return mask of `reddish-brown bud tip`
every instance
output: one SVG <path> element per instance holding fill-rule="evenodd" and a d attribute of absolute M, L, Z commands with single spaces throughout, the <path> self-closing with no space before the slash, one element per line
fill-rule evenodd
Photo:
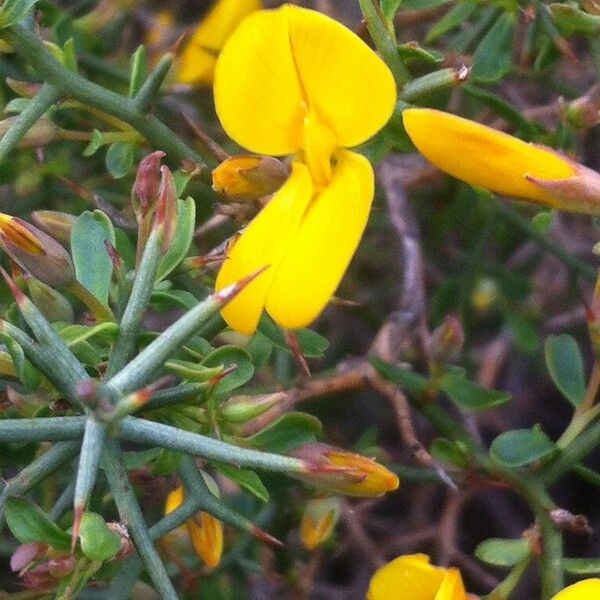
<path fill-rule="evenodd" d="M 253 273 L 238 281 L 222 289 L 213 296 L 218 303 L 222 306 L 229 302 L 257 277 L 269 268 L 272 265 L 266 265 Z"/>
<path fill-rule="evenodd" d="M 279 547 L 283 547 L 283 542 L 256 526 L 253 526 L 250 530 L 250 534 L 264 542 Z"/>

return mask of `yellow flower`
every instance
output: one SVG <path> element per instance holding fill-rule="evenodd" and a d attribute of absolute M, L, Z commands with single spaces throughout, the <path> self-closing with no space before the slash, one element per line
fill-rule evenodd
<path fill-rule="evenodd" d="M 223 550 L 223 528 L 221 522 L 207 512 L 201 511 L 186 522 L 188 533 L 197 554 L 210 568 L 214 568 L 219 565 Z M 184 491 L 182 487 L 178 487 L 168 495 L 165 507 L 165 514 L 168 514 L 180 506 L 184 500 Z"/>
<path fill-rule="evenodd" d="M 431 162 L 445 172 L 470 184 L 488 189 L 501 195 L 525 199 L 555 208 L 590 214 L 600 214 L 600 175 L 550 148 L 531 144 L 509 135 L 472 121 L 447 113 L 431 109 L 413 108 L 403 111 L 403 121 L 408 134 L 419 151 Z"/>
<path fill-rule="evenodd" d="M 332 533 L 340 514 L 340 502 L 338 498 L 334 497 L 311 499 L 305 507 L 300 524 L 300 538 L 303 545 L 307 550 L 313 550 L 318 546 L 328 540 Z"/>
<path fill-rule="evenodd" d="M 600 598 L 600 578 L 594 578 L 592 579 L 585 579 L 567 587 L 552 598 L 552 600 L 595 600 Z"/>
<path fill-rule="evenodd" d="M 467 596 L 460 573 L 456 568 L 442 568 L 431 565 L 428 556 L 423 554 L 401 556 L 383 566 L 372 577 L 367 595 L 367 600 L 396 600 L 403 598 L 414 600 L 467 600 Z"/>
<path fill-rule="evenodd" d="M 218 0 L 193 33 L 178 59 L 177 66 L 176 81 L 180 83 L 195 86 L 211 86 L 213 82 L 214 72 L 218 54 L 229 37 L 244 18 L 248 15 L 262 7 L 261 0 Z"/>
<path fill-rule="evenodd" d="M 295 154 L 290 177 L 234 244 L 217 278 L 216 288 L 220 289 L 266 265 L 271 266 L 222 311 L 225 319 L 236 331 L 246 334 L 254 333 L 263 308 L 283 328 L 305 327 L 319 315 L 335 291 L 356 249 L 369 215 L 374 185 L 372 168 L 365 158 L 346 149 L 361 143 L 376 133 L 388 120 L 393 110 L 396 97 L 394 80 L 388 68 L 359 38 L 339 23 L 317 12 L 285 4 L 277 10 L 255 12 L 244 21 L 225 45 L 217 63 L 214 88 L 216 109 L 223 126 L 230 137 L 253 153 L 275 156 Z"/>

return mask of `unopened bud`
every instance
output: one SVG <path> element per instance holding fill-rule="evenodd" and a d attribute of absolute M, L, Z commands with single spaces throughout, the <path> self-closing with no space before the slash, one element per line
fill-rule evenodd
<path fill-rule="evenodd" d="M 334 492 L 352 496 L 378 496 L 398 488 L 399 480 L 395 474 L 373 460 L 366 457 L 324 444 L 315 443 L 305 445 L 293 451 L 291 455 L 302 460 L 306 463 L 306 469 L 300 478 L 314 485 Z"/>
<path fill-rule="evenodd" d="M 161 182 L 160 165 L 162 158 L 166 156 L 163 151 L 156 151 L 143 158 L 139 164 L 132 192 L 132 202 L 133 208 L 139 223 L 143 218 L 157 202 L 159 195 L 159 190 Z"/>
<path fill-rule="evenodd" d="M 164 164 L 160 169 L 161 178 L 158 193 L 158 201 L 156 210 L 155 225 L 160 225 L 164 227 L 163 253 L 171 246 L 176 229 L 178 218 L 178 211 L 177 192 L 173 176 L 171 172 Z"/>
<path fill-rule="evenodd" d="M 36 121 L 32 127 L 28 129 L 24 136 L 19 140 L 18 148 L 33 148 L 43 146 L 58 139 L 60 128 L 48 117 L 43 116 Z M 0 138 L 3 138 L 9 129 L 21 118 L 20 115 L 16 115 L 0 120 Z"/>
<path fill-rule="evenodd" d="M 215 568 L 219 563 L 222 555 L 223 547 L 223 527 L 221 522 L 205 511 L 200 511 L 187 521 L 186 525 L 190 539 L 198 556 L 211 568 Z M 165 508 L 165 514 L 168 514 L 180 506 L 184 500 L 184 491 L 181 486 L 171 492 L 168 496 Z M 216 485 L 212 479 L 207 480 L 207 475 L 203 472 L 202 474 L 211 492 Z M 210 480 L 213 485 L 208 485 Z"/>
<path fill-rule="evenodd" d="M 57 241 L 36 227 L 19 218 L 0 213 L 0 245 L 11 257 L 18 264 L 26 271 L 41 281 L 56 289 L 62 289 L 67 287 L 75 281 L 74 268 L 69 254 Z"/>
<path fill-rule="evenodd" d="M 308 550 L 312 550 L 329 539 L 338 520 L 341 511 L 339 498 L 335 497 L 322 498 L 310 500 L 305 507 L 300 524 L 300 538 L 304 547 Z"/>
<path fill-rule="evenodd" d="M 272 394 L 251 396 L 241 395 L 233 397 L 222 405 L 220 409 L 224 418 L 233 423 L 244 423 L 264 413 L 285 398 L 287 394 L 284 392 L 277 392 Z"/>
<path fill-rule="evenodd" d="M 38 279 L 32 278 L 28 278 L 28 285 L 32 300 L 38 308 L 50 323 L 60 322 L 71 323 L 74 319 L 73 309 L 69 301 L 60 293 Z"/>
<path fill-rule="evenodd" d="M 489 278 L 481 278 L 475 285 L 471 295 L 471 302 L 474 308 L 479 312 L 484 313 L 491 309 L 498 299 L 499 295 L 498 287 L 495 281 Z"/>
<path fill-rule="evenodd" d="M 290 174 L 289 168 L 279 160 L 273 157 L 256 155 L 238 155 L 225 160 L 213 171 L 213 189 L 226 197 L 236 201 L 255 200 L 276 192 L 283 184 Z"/>
<path fill-rule="evenodd" d="M 41 87 L 41 83 L 35 83 L 24 81 L 20 81 L 10 78 L 6 78 L 6 83 L 11 90 L 21 97 L 27 98 L 31 98 L 35 96 L 39 91 Z"/>
<path fill-rule="evenodd" d="M 443 324 L 436 328 L 432 334 L 431 347 L 436 360 L 446 363 L 455 361 L 458 359 L 464 343 L 464 332 L 460 321 L 455 315 L 447 315 L 444 320 Z"/>
<path fill-rule="evenodd" d="M 74 215 L 57 211 L 45 210 L 31 212 L 31 218 L 35 225 L 51 236 L 65 246 L 70 245 L 71 231 L 73 226 L 78 217 Z"/>
<path fill-rule="evenodd" d="M 585 94 L 567 104 L 564 108 L 564 117 L 570 125 L 576 128 L 587 129 L 592 127 L 600 123 L 600 84 L 596 84 Z"/>

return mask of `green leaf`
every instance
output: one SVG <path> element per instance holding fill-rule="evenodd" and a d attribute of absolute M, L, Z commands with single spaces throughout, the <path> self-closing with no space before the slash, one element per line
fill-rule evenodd
<path fill-rule="evenodd" d="M 433 8 L 440 6 L 447 3 L 451 0 L 402 0 L 401 4 L 401 8 L 405 10 L 421 10 Z"/>
<path fill-rule="evenodd" d="M 83 151 L 83 156 L 87 157 L 91 156 L 96 153 L 98 149 L 104 145 L 104 138 L 102 133 L 98 129 L 94 129 L 92 132 L 90 141 Z"/>
<path fill-rule="evenodd" d="M 41 380 L 41 376 L 39 372 L 26 357 L 22 347 L 7 334 L 2 334 L 0 337 L 4 343 L 7 351 L 12 361 L 16 375 L 21 382 L 26 393 L 34 392 L 39 387 Z"/>
<path fill-rule="evenodd" d="M 590 35 L 600 33 L 600 16 L 590 14 L 580 9 L 576 6 L 572 4 L 562 3 L 552 3 L 549 7 L 554 22 L 564 35 L 569 36 L 576 32 Z"/>
<path fill-rule="evenodd" d="M 23 19 L 32 11 L 34 6 L 38 0 L 5 0 L 0 10 L 0 28 L 5 28 L 16 24 Z"/>
<path fill-rule="evenodd" d="M 586 391 L 585 375 L 582 355 L 578 344 L 574 338 L 567 334 L 547 336 L 544 346 L 546 365 L 549 373 L 554 383 L 564 396 L 575 408 L 583 402 Z"/>
<path fill-rule="evenodd" d="M 454 372 L 449 372 L 444 375 L 441 386 L 442 388 L 450 398 L 459 408 L 470 411 L 485 410 L 501 406 L 510 400 L 511 395 L 507 392 L 483 388 L 459 374 Z"/>
<path fill-rule="evenodd" d="M 443 62 L 444 58 L 443 54 L 437 50 L 424 48 L 414 42 L 398 45 L 398 52 L 404 61 L 419 60 L 431 64 L 437 64 Z"/>
<path fill-rule="evenodd" d="M 303 355 L 308 358 L 321 358 L 330 344 L 327 339 L 313 331 L 308 329 L 297 329 L 295 333 Z M 261 318 L 258 328 L 260 332 L 264 335 L 277 347 L 290 352 L 285 336 L 281 328 L 273 322 L 273 320 L 265 313 Z"/>
<path fill-rule="evenodd" d="M 106 153 L 105 162 L 107 168 L 112 176 L 117 179 L 126 176 L 130 171 L 133 165 L 134 159 L 134 153 L 135 147 L 131 142 L 125 141 L 118 141 L 111 144 L 108 148 Z"/>
<path fill-rule="evenodd" d="M 224 464 L 215 464 L 216 468 L 225 476 L 238 484 L 243 489 L 249 492 L 263 502 L 268 502 L 269 498 L 269 493 L 258 475 L 252 470 L 236 468 L 232 466 Z"/>
<path fill-rule="evenodd" d="M 382 14 L 390 21 L 394 18 L 395 14 L 404 0 L 380 0 L 380 6 Z"/>
<path fill-rule="evenodd" d="M 519 467 L 530 464 L 548 456 L 556 451 L 556 447 L 553 441 L 538 427 L 530 429 L 520 429 L 508 431 L 498 436 L 492 443 L 490 447 L 490 455 L 496 460 L 512 467 Z"/>
<path fill-rule="evenodd" d="M 498 81 L 512 70 L 512 47 L 515 34 L 516 22 L 514 15 L 508 12 L 503 12 L 497 19 L 478 46 L 473 56 L 472 78 L 479 81 L 490 83 Z"/>
<path fill-rule="evenodd" d="M 528 541 L 524 539 L 512 539 L 490 538 L 479 544 L 475 550 L 474 554 L 480 560 L 488 564 L 500 567 L 510 568 L 521 562 L 527 558 L 531 551 Z"/>
<path fill-rule="evenodd" d="M 193 294 L 186 290 L 170 289 L 172 290 L 156 290 L 152 293 L 151 300 L 152 307 L 159 312 L 163 312 L 169 310 L 179 307 L 188 310 L 192 308 L 198 304 L 198 300 Z"/>
<path fill-rule="evenodd" d="M 178 200 L 178 220 L 172 243 L 163 257 L 162 257 L 158 267 L 156 279 L 159 282 L 175 269 L 187 254 L 193 239 L 195 227 L 195 202 L 190 196 L 184 200 Z"/>
<path fill-rule="evenodd" d="M 71 249 L 77 280 L 86 288 L 103 304 L 107 304 L 113 268 L 112 262 L 106 248 L 107 241 L 115 246 L 115 234 L 113 226 L 106 214 L 96 209 L 93 213 L 86 211 L 80 215 L 73 225 L 71 233 Z"/>
<path fill-rule="evenodd" d="M 77 73 L 78 69 L 76 51 L 74 39 L 71 37 L 63 44 L 64 62 L 65 66 L 72 72 Z"/>
<path fill-rule="evenodd" d="M 11 497 L 7 500 L 5 513 L 7 524 L 15 538 L 22 543 L 42 542 L 58 550 L 69 551 L 71 542 L 69 534 L 61 529 L 34 503 L 24 498 L 18 497 Z"/>
<path fill-rule="evenodd" d="M 148 75 L 148 68 L 147 53 L 144 45 L 139 45 L 138 47 L 132 56 L 130 64 L 129 98 L 135 97 Z"/>
<path fill-rule="evenodd" d="M 322 434 L 322 424 L 316 417 L 304 413 L 296 412 L 291 412 L 283 415 L 261 431 L 248 438 L 248 442 L 256 446 L 272 452 L 285 454 L 293 449 L 305 444 L 315 442 L 318 436 Z"/>
<path fill-rule="evenodd" d="M 592 576 L 600 576 L 600 558 L 581 558 L 577 559 L 569 558 L 565 558 L 563 561 L 563 567 L 566 572 L 575 575 L 583 577 Z"/>
<path fill-rule="evenodd" d="M 381 376 L 390 381 L 397 384 L 401 388 L 410 394 L 418 395 L 424 392 L 428 384 L 427 378 L 413 371 L 392 365 L 374 356 L 370 361 L 373 366 Z"/>
<path fill-rule="evenodd" d="M 96 337 L 100 339 L 103 343 L 110 344 L 116 339 L 118 333 L 119 327 L 116 323 L 110 322 L 105 322 L 92 326 L 86 326 L 77 324 L 69 325 L 65 327 L 57 327 L 60 336 L 65 342 L 67 346 L 72 347 Z"/>
<path fill-rule="evenodd" d="M 470 462 L 468 453 L 464 450 L 456 443 L 446 438 L 436 438 L 433 442 L 430 449 L 431 454 L 435 459 L 450 465 L 455 465 L 461 468 L 465 468 L 468 467 Z"/>
<path fill-rule="evenodd" d="M 452 30 L 463 25 L 471 16 L 477 8 L 476 3 L 467 1 L 459 3 L 444 15 L 429 31 L 425 39 L 428 44 L 440 38 L 447 33 Z"/>
<path fill-rule="evenodd" d="M 85 512 L 82 516 L 79 537 L 82 552 L 88 558 L 95 561 L 105 561 L 117 555 L 121 547 L 121 540 L 119 535 L 109 529 L 103 518 L 99 514 L 92 512 Z"/>
<path fill-rule="evenodd" d="M 222 366 L 225 368 L 234 364 L 236 368 L 219 382 L 215 388 L 216 393 L 221 394 L 225 394 L 243 385 L 251 379 L 254 374 L 254 367 L 250 354 L 245 350 L 237 346 L 227 345 L 217 349 L 204 358 L 202 365 L 206 367 L 215 367 Z"/>

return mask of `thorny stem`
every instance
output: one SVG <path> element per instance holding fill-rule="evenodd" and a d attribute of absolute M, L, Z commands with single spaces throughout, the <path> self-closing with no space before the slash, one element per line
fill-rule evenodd
<path fill-rule="evenodd" d="M 366 22 L 369 33 L 377 49 L 385 61 L 392 72 L 396 81 L 397 87 L 401 87 L 411 78 L 399 54 L 396 41 L 384 22 L 382 16 L 375 7 L 374 0 L 358 0 Z"/>
<path fill-rule="evenodd" d="M 16 147 L 29 130 L 49 109 L 54 104 L 59 100 L 61 94 L 56 88 L 46 82 L 29 102 L 25 108 L 19 115 L 17 120 L 8 130 L 0 141 L 0 161 L 5 160 Z"/>
<path fill-rule="evenodd" d="M 132 100 L 92 82 L 71 71 L 55 59 L 46 49 L 38 37 L 31 31 L 22 25 L 15 25 L 2 31 L 1 35 L 9 42 L 19 56 L 36 70 L 39 76 L 56 89 L 61 92 L 118 118 L 132 126 L 146 138 L 152 146 L 164 150 L 172 161 L 192 160 L 203 167 L 205 166 L 203 158 L 153 115 L 145 115 L 138 110 Z"/>

